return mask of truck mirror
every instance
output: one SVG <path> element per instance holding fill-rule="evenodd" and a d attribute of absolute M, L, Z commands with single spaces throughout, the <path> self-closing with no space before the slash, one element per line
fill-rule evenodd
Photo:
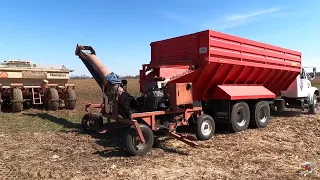
<path fill-rule="evenodd" d="M 316 67 L 313 67 L 313 71 L 312 75 L 313 77 L 311 78 L 315 78 L 316 76 L 317 71 L 316 73 Z"/>

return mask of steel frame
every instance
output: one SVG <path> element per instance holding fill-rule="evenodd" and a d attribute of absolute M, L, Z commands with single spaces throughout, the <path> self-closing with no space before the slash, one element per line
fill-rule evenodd
<path fill-rule="evenodd" d="M 159 127 L 157 126 L 156 121 L 156 116 L 170 114 L 174 114 L 183 115 L 177 121 L 169 124 L 168 131 L 170 136 L 187 144 L 193 147 L 199 145 L 191 140 L 197 139 L 194 137 L 189 135 L 176 133 L 175 128 L 179 126 L 185 126 L 189 125 L 188 120 L 192 115 L 196 115 L 196 118 L 200 117 L 203 114 L 202 107 L 196 107 L 184 109 L 180 109 L 176 111 L 153 111 L 149 112 L 135 113 L 131 114 L 130 119 L 119 118 L 117 108 L 115 110 L 116 114 L 109 114 L 104 111 L 105 107 L 105 103 L 97 104 L 87 103 L 85 107 L 85 111 L 89 114 L 90 121 L 95 121 L 92 118 L 91 113 L 92 109 L 96 109 L 100 112 L 102 116 L 107 118 L 109 123 L 110 119 L 132 126 L 135 128 L 138 134 L 138 137 L 141 143 L 144 144 L 145 140 L 142 134 L 142 132 L 139 126 L 138 118 L 142 119 L 144 124 L 148 125 L 152 130 L 153 132 L 157 131 Z M 99 133 L 105 133 L 108 131 L 105 129 Z M 117 107 L 118 103 L 117 99 L 114 107 Z M 105 102 L 105 99 L 102 101 Z"/>

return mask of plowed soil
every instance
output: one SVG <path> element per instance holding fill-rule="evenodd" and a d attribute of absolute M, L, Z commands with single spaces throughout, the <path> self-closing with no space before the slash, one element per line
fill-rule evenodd
<path fill-rule="evenodd" d="M 142 157 L 131 157 L 121 148 L 123 144 L 123 134 L 113 135 L 84 134 L 79 127 L 80 118 L 83 114 L 83 106 L 86 101 L 99 102 L 100 98 L 99 90 L 92 80 L 79 80 L 75 82 L 78 87 L 77 91 L 78 101 L 76 110 L 70 111 L 49 112 L 40 110 L 27 110 L 20 114 L 4 113 L 0 119 L 1 124 L 0 135 L 0 179 L 116 179 L 230 179 L 320 179 L 320 117 L 297 111 L 289 111 L 279 114 L 273 114 L 272 120 L 266 129 L 252 129 L 239 133 L 227 133 L 224 127 L 218 127 L 214 138 L 208 141 L 199 142 L 199 147 L 193 148 L 183 143 L 173 139 L 163 138 L 158 139 L 150 153 Z M 303 162 L 310 162 L 314 171 L 308 176 L 301 176 L 298 171 Z M 136 89 L 137 85 L 129 88 Z"/>

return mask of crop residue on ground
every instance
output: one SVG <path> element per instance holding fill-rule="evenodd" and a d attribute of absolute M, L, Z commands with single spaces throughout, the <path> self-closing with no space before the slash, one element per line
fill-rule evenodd
<path fill-rule="evenodd" d="M 129 157 L 121 148 L 123 143 L 122 134 L 115 136 L 88 135 L 81 132 L 79 125 L 80 119 L 84 112 L 83 106 L 87 102 L 99 103 L 101 99 L 101 94 L 97 85 L 93 80 L 75 80 L 78 99 L 76 110 L 72 111 L 47 112 L 40 110 L 28 110 L 22 114 L 3 113 L 0 119 L 1 123 L 0 136 L 0 179 L 17 177 L 21 179 L 311 179 L 320 179 L 320 117 L 297 111 L 289 111 L 279 114 L 274 114 L 271 122 L 267 128 L 261 129 L 249 129 L 245 132 L 228 134 L 223 127 L 218 127 L 217 134 L 209 141 L 199 142 L 200 146 L 196 148 L 192 148 L 185 144 L 173 139 L 162 138 L 157 140 L 151 152 L 142 157 Z M 302 176 L 298 172 L 303 162 L 311 162 L 313 172 L 306 177 Z M 138 82 L 133 79 L 129 89 L 138 95 Z"/>

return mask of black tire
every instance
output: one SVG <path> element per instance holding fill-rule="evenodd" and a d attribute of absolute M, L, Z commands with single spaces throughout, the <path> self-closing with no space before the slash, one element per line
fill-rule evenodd
<path fill-rule="evenodd" d="M 318 107 L 317 96 L 315 93 L 313 96 L 313 101 L 311 105 L 309 107 L 309 113 L 313 114 L 317 114 L 318 112 Z"/>
<path fill-rule="evenodd" d="M 143 124 L 139 124 L 140 127 L 146 143 L 142 145 L 139 141 L 140 144 L 137 144 L 139 140 L 137 132 L 135 128 L 134 127 L 130 127 L 127 131 L 125 138 L 127 152 L 128 151 L 131 155 L 136 156 L 141 156 L 147 154 L 153 146 L 154 142 L 154 134 L 153 132 L 147 125 Z"/>
<path fill-rule="evenodd" d="M 248 104 L 245 102 L 239 102 L 235 104 L 234 104 L 231 109 L 231 114 L 229 126 L 229 130 L 232 132 L 239 132 L 244 131 L 248 128 L 250 121 L 250 110 Z"/>
<path fill-rule="evenodd" d="M 263 128 L 267 126 L 270 120 L 270 112 L 271 112 L 269 103 L 265 101 L 260 101 L 254 105 L 252 109 L 251 114 L 250 126 L 254 128 Z"/>
<path fill-rule="evenodd" d="M 213 118 L 210 116 L 205 114 L 201 116 L 197 119 L 197 132 L 196 134 L 198 139 L 201 140 L 208 140 L 214 135 L 215 129 L 215 122 Z"/>
<path fill-rule="evenodd" d="M 2 102 L 3 104 L 2 96 L 1 95 L 2 95 L 0 91 L 0 111 L 1 113 L 2 111 Z"/>
<path fill-rule="evenodd" d="M 59 95 L 57 89 L 53 88 L 50 88 L 48 92 L 48 109 L 54 111 L 58 110 L 59 106 Z"/>
<path fill-rule="evenodd" d="M 13 88 L 12 101 L 12 112 L 16 113 L 17 112 L 21 112 L 23 109 L 23 94 L 21 89 L 19 88 Z"/>
<path fill-rule="evenodd" d="M 89 133 L 93 132 L 94 130 L 94 128 L 98 127 L 103 125 L 103 118 L 100 114 L 96 113 L 91 113 L 92 119 L 92 121 L 90 121 L 90 119 L 89 114 L 84 115 L 81 121 L 81 125 L 84 132 Z"/>
<path fill-rule="evenodd" d="M 72 110 L 75 108 L 76 102 L 76 94 L 74 90 L 69 88 L 68 88 L 66 92 L 65 106 L 67 108 L 65 109 Z"/>

